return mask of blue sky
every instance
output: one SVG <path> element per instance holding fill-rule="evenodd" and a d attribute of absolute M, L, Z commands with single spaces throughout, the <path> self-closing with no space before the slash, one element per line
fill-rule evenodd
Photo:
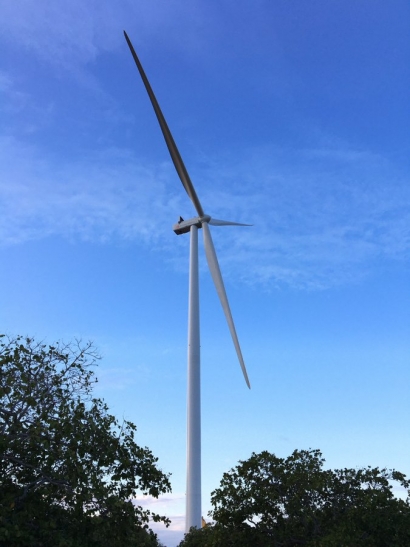
<path fill-rule="evenodd" d="M 203 451 L 203 513 L 209 510 L 209 496 L 225 471 L 255 451 L 266 449 L 284 457 L 296 448 L 321 448 L 329 466 L 392 466 L 409 474 L 410 235 L 409 132 L 410 67 L 409 6 L 407 1 L 243 1 L 217 0 L 116 2 L 71 0 L 68 5 L 28 0 L 0 5 L 0 249 L 1 325 L 4 332 L 28 334 L 47 340 L 81 338 L 94 340 L 102 355 L 98 391 L 117 415 L 133 420 L 138 425 L 138 441 L 154 450 L 163 469 L 172 473 L 173 495 L 154 504 L 173 518 L 173 529 L 160 537 L 171 547 L 181 535 L 184 505 L 188 237 L 175 237 L 171 227 L 180 215 L 189 219 L 195 212 L 175 173 L 150 103 L 123 37 L 123 28 L 129 34 L 153 87 L 207 214 L 255 225 L 251 228 L 214 228 L 213 235 L 253 390 L 247 390 L 201 250 L 201 299 Z"/>

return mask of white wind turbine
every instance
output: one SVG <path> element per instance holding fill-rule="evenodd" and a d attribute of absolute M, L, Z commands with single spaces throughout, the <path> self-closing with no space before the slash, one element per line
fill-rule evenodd
<path fill-rule="evenodd" d="M 200 408 L 200 342 L 199 317 L 198 249 L 198 228 L 202 228 L 206 258 L 230 331 L 239 361 L 247 385 L 250 389 L 250 384 L 235 328 L 211 235 L 209 225 L 222 226 L 229 225 L 244 226 L 248 225 L 227 221 L 214 219 L 205 214 L 170 131 L 141 64 L 125 30 L 124 35 L 150 99 L 159 123 L 172 160 L 178 175 L 199 216 L 186 220 L 181 219 L 172 228 L 177 235 L 190 232 L 189 308 L 188 313 L 188 368 L 187 411 L 187 479 L 186 502 L 186 533 L 192 527 L 200 528 L 202 523 L 201 504 L 201 431 Z"/>

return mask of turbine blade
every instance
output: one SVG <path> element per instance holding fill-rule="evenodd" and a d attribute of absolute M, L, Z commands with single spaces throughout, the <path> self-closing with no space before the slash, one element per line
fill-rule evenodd
<path fill-rule="evenodd" d="M 243 374 L 247 385 L 250 390 L 250 384 L 238 339 L 225 289 L 220 269 L 208 224 L 205 221 L 202 225 L 203 231 L 205 251 L 208 264 L 222 307 L 226 318 L 236 351 Z"/>
<path fill-rule="evenodd" d="M 229 221 L 214 219 L 215 218 L 211 218 L 211 219 L 208 223 L 215 226 L 253 226 L 250 224 L 246 224 Z"/>
<path fill-rule="evenodd" d="M 197 211 L 199 216 L 203 216 L 204 212 L 193 185 L 168 126 L 148 80 L 131 42 L 126 32 L 124 30 L 124 35 L 139 72 L 151 101 L 153 107 L 161 129 L 172 160 L 179 177 L 187 193 L 194 205 Z"/>

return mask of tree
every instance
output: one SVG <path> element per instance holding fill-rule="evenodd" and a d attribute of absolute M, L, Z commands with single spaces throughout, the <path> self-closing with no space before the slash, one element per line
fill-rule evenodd
<path fill-rule="evenodd" d="M 216 523 L 204 532 L 200 530 L 190 531 L 179 547 L 217 547 L 221 546 L 284 547 L 308 546 L 313 547 L 355 547 L 359 546 L 384 547 L 407 547 L 410 543 L 410 508 L 409 497 L 404 501 L 393 496 L 392 481 L 408 490 L 409 483 L 403 474 L 393 470 L 374 468 L 327 470 L 323 468 L 324 460 L 319 450 L 295 451 L 287 458 L 279 458 L 266 451 L 256 454 L 224 474 L 219 488 L 211 494 L 213 509 L 210 514 Z"/>
<path fill-rule="evenodd" d="M 93 397 L 92 392 L 96 379 L 92 370 L 98 357 L 91 343 L 58 344 L 49 347 L 30 338 L 7 339 L 4 335 L 0 341 L 0 472 L 1 480 L 0 503 L 0 546 L 41 546 L 72 547 L 158 545 L 157 536 L 147 529 L 150 518 L 169 524 L 169 520 L 139 507 L 132 500 L 138 491 L 155 497 L 170 490 L 169 477 L 157 467 L 157 460 L 149 449 L 138 446 L 134 439 L 136 427 L 130 421 L 119 422 L 110 414 L 103 400 Z"/>

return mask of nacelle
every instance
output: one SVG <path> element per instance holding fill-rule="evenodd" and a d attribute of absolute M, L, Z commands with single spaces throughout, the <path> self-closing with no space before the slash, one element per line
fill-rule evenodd
<path fill-rule="evenodd" d="M 202 227 L 202 221 L 208 222 L 210 219 L 209 215 L 205 215 L 202 217 L 195 217 L 189 220 L 185 220 L 181 217 L 177 224 L 173 224 L 173 231 L 178 235 L 190 232 L 190 227 L 194 225 L 198 228 Z"/>

